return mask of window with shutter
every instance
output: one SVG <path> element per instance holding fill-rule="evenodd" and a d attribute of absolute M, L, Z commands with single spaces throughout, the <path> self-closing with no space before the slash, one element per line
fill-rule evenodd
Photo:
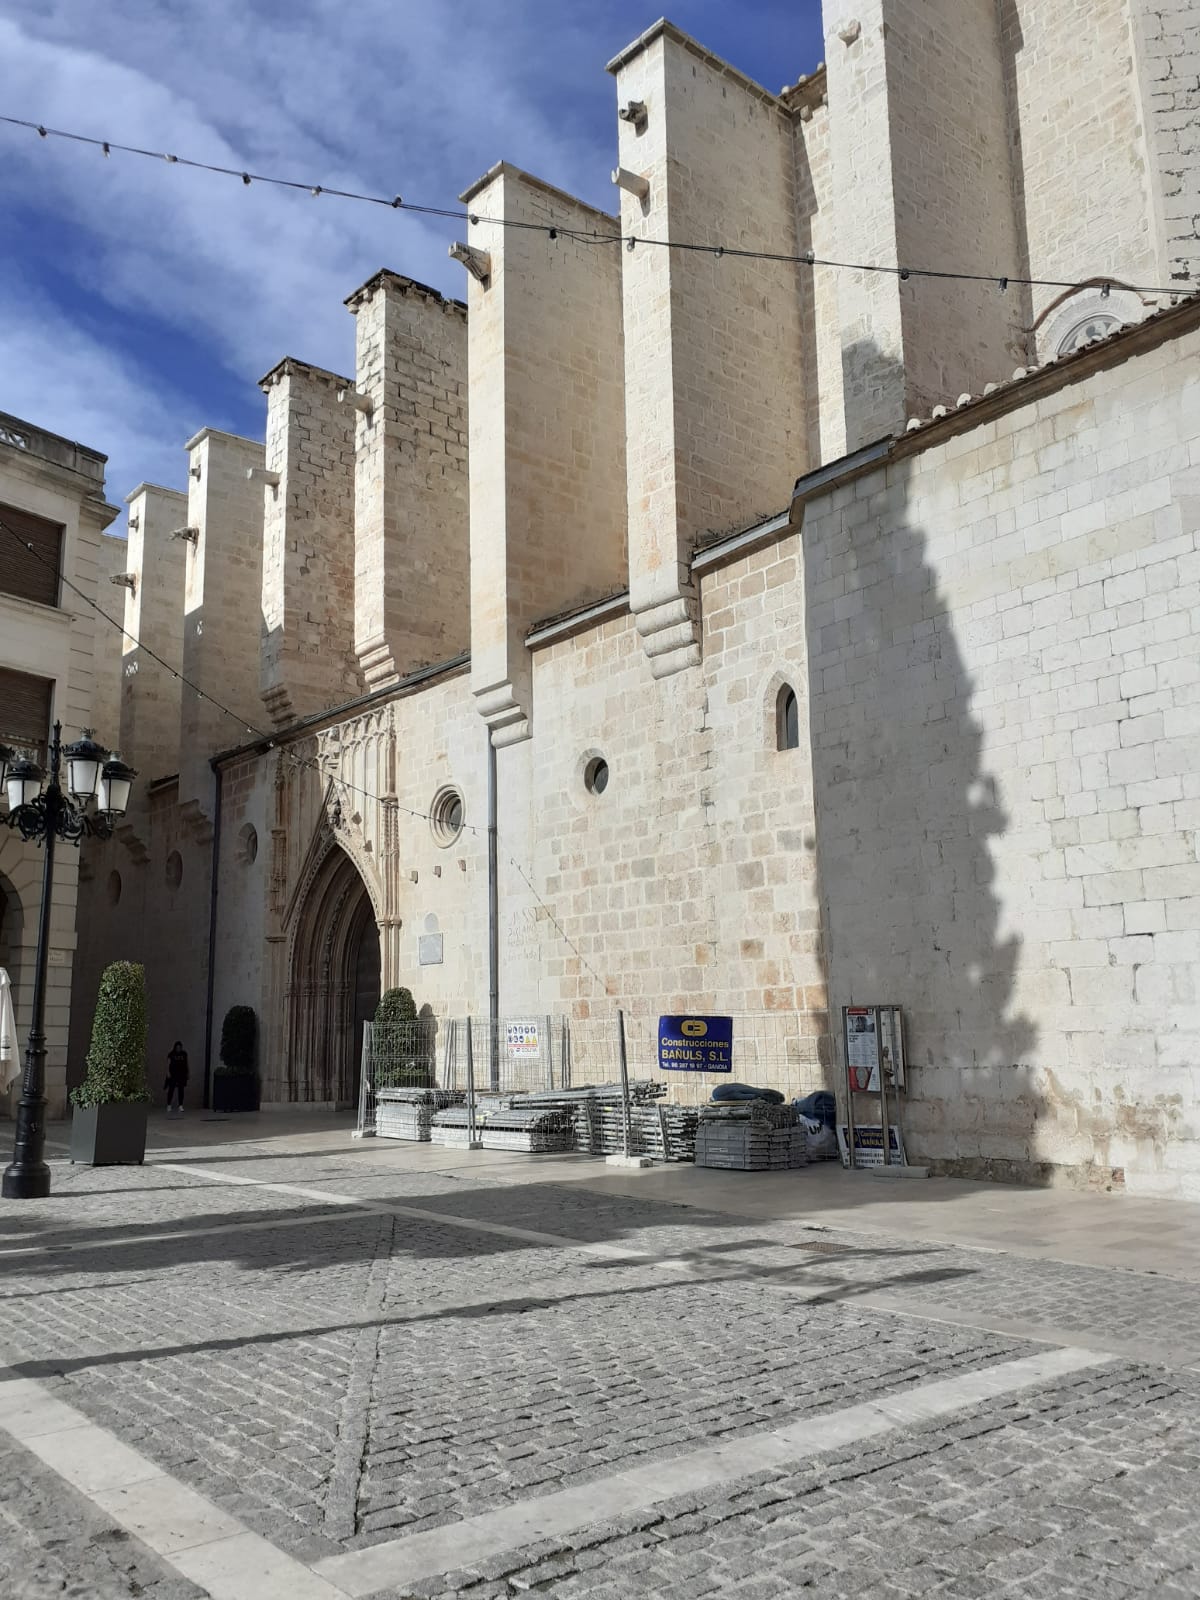
<path fill-rule="evenodd" d="M 0 591 L 49 606 L 57 606 L 59 602 L 59 584 L 63 530 L 62 526 L 14 507 L 0 503 L 0 520 L 10 532 L 0 532 Z"/>
<path fill-rule="evenodd" d="M 35 758 L 44 765 L 47 753 L 54 681 L 0 667 L 0 743 L 34 754 Z"/>

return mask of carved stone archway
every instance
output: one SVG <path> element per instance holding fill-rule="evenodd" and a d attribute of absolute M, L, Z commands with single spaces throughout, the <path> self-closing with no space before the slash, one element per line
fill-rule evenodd
<path fill-rule="evenodd" d="M 329 850 L 313 877 L 298 913 L 285 998 L 287 1021 L 282 1091 L 285 1099 L 347 1107 L 356 1104 L 362 1013 L 378 983 L 378 929 L 368 889 L 349 855 L 338 846 Z"/>

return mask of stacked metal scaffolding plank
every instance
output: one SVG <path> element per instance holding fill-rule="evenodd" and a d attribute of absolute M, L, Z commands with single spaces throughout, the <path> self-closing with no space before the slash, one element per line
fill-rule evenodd
<path fill-rule="evenodd" d="M 375 1116 L 376 1136 L 422 1142 L 430 1141 L 432 1120 L 438 1111 L 461 1103 L 465 1097 L 461 1091 L 422 1088 L 385 1088 L 378 1092 Z"/>
<path fill-rule="evenodd" d="M 480 1143 L 484 1149 L 508 1149 L 532 1154 L 569 1152 L 574 1149 L 574 1131 L 570 1115 L 547 1113 L 517 1121 L 516 1114 L 486 1119 L 480 1137 Z"/>
<path fill-rule="evenodd" d="M 624 1119 L 621 1084 L 603 1084 L 579 1091 L 572 1097 L 575 1114 L 576 1147 L 581 1153 L 596 1156 L 618 1154 L 624 1152 Z M 658 1127 L 657 1101 L 666 1093 L 666 1085 L 652 1080 L 639 1080 L 629 1083 L 630 1103 L 629 1108 L 631 1144 L 636 1144 L 638 1133 L 648 1118 Z"/>
<path fill-rule="evenodd" d="M 445 1147 L 466 1149 L 471 1147 L 472 1143 L 471 1129 L 465 1121 L 461 1124 L 448 1124 L 435 1119 L 430 1130 L 430 1139 L 432 1144 Z M 445 1113 L 438 1113 L 440 1118 Z M 475 1140 L 478 1142 L 478 1133 Z"/>
<path fill-rule="evenodd" d="M 696 1107 L 678 1106 L 660 1102 L 656 1104 L 632 1106 L 630 1114 L 631 1154 L 648 1156 L 657 1160 L 690 1162 L 694 1160 L 698 1112 Z"/>
<path fill-rule="evenodd" d="M 605 1084 L 576 1089 L 478 1097 L 475 1116 L 476 1142 L 483 1147 L 545 1153 L 572 1150 L 599 1157 L 624 1151 L 624 1126 L 620 1084 Z M 673 1161 L 693 1160 L 697 1115 L 696 1108 L 667 1105 L 661 1099 L 666 1086 L 651 1079 L 630 1084 L 630 1152 Z M 465 1147 L 469 1141 L 469 1108 L 459 1104 L 435 1115 L 430 1131 L 431 1141 L 451 1147 Z"/>
<path fill-rule="evenodd" d="M 561 1113 L 571 1119 L 572 1137 L 569 1147 L 582 1153 L 598 1156 L 621 1153 L 625 1147 L 621 1084 L 615 1082 L 562 1090 L 537 1090 L 479 1103 L 511 1109 Z M 630 1083 L 630 1134 L 634 1152 L 662 1156 L 664 1145 L 663 1118 L 665 1114 L 667 1160 L 690 1160 L 695 1126 L 695 1109 L 666 1106 L 660 1103 L 667 1086 L 655 1080 L 641 1080 Z M 488 1126 L 496 1126 L 489 1113 Z"/>
<path fill-rule="evenodd" d="M 695 1140 L 695 1164 L 703 1167 L 753 1171 L 784 1170 L 806 1166 L 806 1130 L 798 1122 L 794 1107 L 755 1100 L 707 1105 L 700 1108 Z"/>
<path fill-rule="evenodd" d="M 513 1104 L 514 1096 L 496 1100 L 481 1099 L 475 1107 L 475 1142 L 485 1149 L 504 1149 L 533 1154 L 569 1151 L 574 1148 L 573 1118 L 569 1110 L 543 1106 L 527 1107 Z M 438 1113 L 433 1120 L 430 1131 L 431 1142 L 453 1147 L 464 1147 L 470 1143 L 470 1112 L 468 1106 L 456 1105 Z"/>

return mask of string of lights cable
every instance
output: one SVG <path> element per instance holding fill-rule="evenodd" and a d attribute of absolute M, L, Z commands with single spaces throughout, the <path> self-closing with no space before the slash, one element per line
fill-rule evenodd
<path fill-rule="evenodd" d="M 25 539 L 0 518 L 0 530 L 8 534 L 43 566 L 54 571 L 62 585 L 87 604 L 101 619 L 120 632 L 124 639 L 196 696 L 214 707 L 248 734 L 293 763 L 297 768 L 314 771 L 325 781 L 331 776 L 316 757 L 304 757 L 278 741 L 276 735 L 257 728 L 175 668 L 126 629 L 123 623 L 110 615 L 89 595 L 44 558 L 32 543 Z M 522 865 L 504 845 L 504 853 L 509 865 L 516 871 L 563 941 L 607 997 L 613 997 L 612 987 L 596 970 L 563 927 L 552 909 L 538 892 Z M 438 820 L 430 813 L 406 806 L 393 798 L 387 800 L 337 774 L 333 781 L 341 788 L 378 804 L 387 804 L 411 818 L 432 823 Z M 488 830 L 464 821 L 461 828 L 477 838 Z M 498 828 L 496 834 L 498 845 L 503 842 Z"/>
<path fill-rule="evenodd" d="M 234 178 L 247 188 L 257 184 L 401 211 L 415 215 L 496 226 L 544 234 L 552 241 L 561 236 L 586 244 L 622 245 L 631 252 L 642 246 L 709 256 L 877 274 L 908 280 L 939 280 L 988 284 L 1004 293 L 1010 286 L 1067 290 L 1086 284 L 1099 285 L 1106 296 L 1111 285 L 1145 295 L 1170 295 L 1187 291 L 1188 285 L 1155 286 L 1134 284 L 1109 274 L 1086 272 L 1071 280 L 1029 277 L 1005 270 L 972 273 L 942 268 L 872 262 L 855 262 L 819 257 L 811 250 L 796 254 L 755 249 L 739 245 L 572 227 L 497 217 L 463 208 L 444 207 L 321 183 L 252 171 L 57 128 L 27 119 L 0 114 L 0 123 L 32 131 L 43 139 L 56 139 L 96 148 L 107 158 L 116 153 Z"/>

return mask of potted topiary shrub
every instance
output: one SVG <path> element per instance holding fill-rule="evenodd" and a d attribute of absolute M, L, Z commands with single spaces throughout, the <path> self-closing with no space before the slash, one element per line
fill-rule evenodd
<path fill-rule="evenodd" d="M 71 1094 L 73 1109 L 69 1159 L 97 1166 L 143 1162 L 150 1095 L 146 1077 L 146 1046 L 147 1032 L 144 969 L 139 963 L 115 962 L 104 969 L 98 993 L 85 1079 Z"/>
<path fill-rule="evenodd" d="M 221 1064 L 213 1075 L 213 1110 L 228 1112 L 255 1111 L 259 1110 L 259 1087 L 256 1069 L 257 1021 L 253 1007 L 236 1005 L 228 1010 L 223 1022 L 219 1053 Z"/>
<path fill-rule="evenodd" d="M 419 1020 L 416 1004 L 410 990 L 403 986 L 385 991 L 378 1005 L 372 1029 L 372 1055 L 376 1087 L 431 1088 L 433 1081 L 432 1063 L 425 1042 L 429 1029 Z"/>

